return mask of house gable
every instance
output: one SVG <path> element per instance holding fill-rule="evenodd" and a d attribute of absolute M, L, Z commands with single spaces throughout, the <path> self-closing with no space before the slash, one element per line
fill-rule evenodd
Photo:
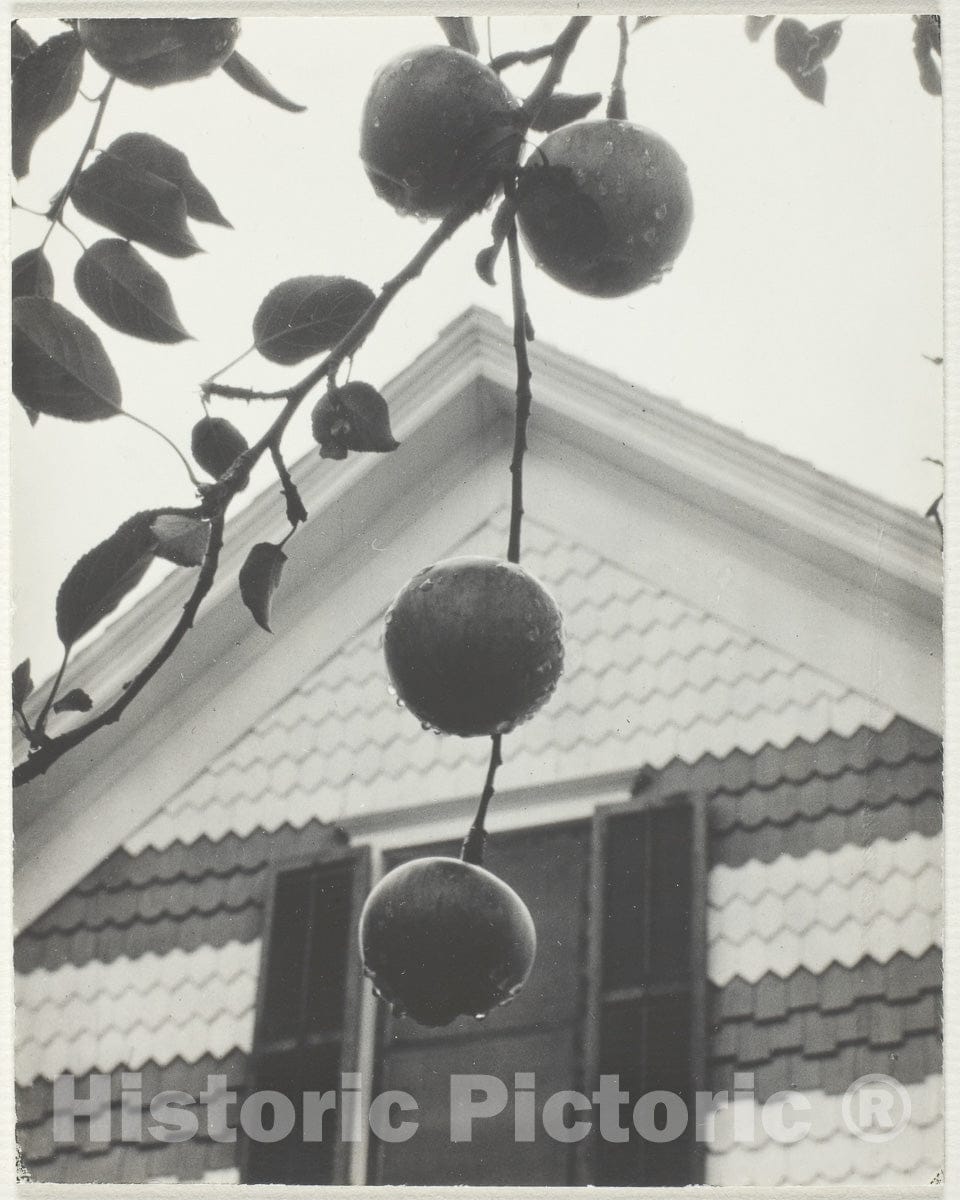
<path fill-rule="evenodd" d="M 506 328 L 488 314 L 471 310 L 388 389 L 403 447 L 395 455 L 358 457 L 333 469 L 315 458 L 294 470 L 313 520 L 298 534 L 275 607 L 277 636 L 270 640 L 252 625 L 235 592 L 235 572 L 249 543 L 283 535 L 283 514 L 273 495 L 264 495 L 231 524 L 228 548 L 216 591 L 189 642 L 118 726 L 90 740 L 17 796 L 17 919 L 22 927 L 119 845 L 145 827 L 248 730 L 259 725 L 318 662 L 335 664 L 340 649 L 375 620 L 430 547 L 457 547 L 502 503 L 506 488 L 513 365 Z M 939 558 L 931 530 L 921 520 L 870 498 L 546 347 L 533 346 L 536 405 L 527 470 L 528 508 L 549 519 L 545 528 L 722 622 L 859 697 L 880 724 L 895 710 L 935 729 L 939 718 Z M 104 635 L 78 662 L 78 682 L 96 696 L 113 695 L 191 585 L 181 572 Z M 61 864 L 56 876 L 44 867 L 50 854 Z M 632 764 L 645 761 L 636 744 Z"/>

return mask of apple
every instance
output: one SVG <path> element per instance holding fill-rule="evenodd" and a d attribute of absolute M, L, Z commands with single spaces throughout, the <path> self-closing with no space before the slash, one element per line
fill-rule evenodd
<path fill-rule="evenodd" d="M 84 46 L 98 64 L 111 74 L 135 85 L 151 88 L 194 79 L 210 74 L 224 63 L 233 52 L 240 30 L 240 21 L 233 18 L 90 18 L 77 21 L 77 32 Z"/>
<path fill-rule="evenodd" d="M 666 140 L 647 129 L 620 118 L 577 121 L 554 131 L 533 151 L 522 171 L 518 191 L 518 226 L 524 242 L 539 267 L 555 280 L 577 292 L 596 297 L 618 297 L 659 281 L 670 270 L 688 238 L 693 216 L 692 192 L 683 160 Z"/>
<path fill-rule="evenodd" d="M 472 197 L 480 208 L 490 198 L 502 174 L 516 163 L 521 143 L 517 101 L 494 72 L 470 53 L 441 44 L 408 50 L 383 66 L 374 78 L 362 112 L 360 156 L 375 191 L 401 213 L 441 218 Z"/>
<path fill-rule="evenodd" d="M 465 737 L 505 733 L 532 716 L 551 697 L 563 668 L 562 616 L 556 602 L 535 578 L 515 563 L 484 557 L 455 557 L 421 570 L 398 594 L 385 616 L 383 643 L 388 672 L 399 699 L 427 727 Z"/>
<path fill-rule="evenodd" d="M 363 967 L 381 998 L 392 1004 L 397 1015 L 406 1015 L 425 1026 L 444 1026 L 459 1015 L 485 1016 L 490 1010 L 513 999 L 529 977 L 536 953 L 536 931 L 529 910 L 515 891 L 485 868 L 453 858 L 430 857 L 413 860 L 390 871 L 370 893 L 360 917 L 360 944 Z"/>

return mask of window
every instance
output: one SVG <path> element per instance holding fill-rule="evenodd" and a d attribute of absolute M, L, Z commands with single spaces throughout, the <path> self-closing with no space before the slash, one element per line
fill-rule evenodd
<path fill-rule="evenodd" d="M 274 875 L 250 1084 L 289 1094 L 299 1117 L 299 1093 L 338 1088 L 340 1071 L 372 1071 L 372 1094 L 394 1089 L 409 1093 L 418 1103 L 416 1134 L 404 1142 L 369 1141 L 368 1184 L 473 1185 L 679 1185 L 702 1181 L 702 1167 L 694 1134 L 694 1091 L 703 1086 L 706 844 L 704 804 L 688 796 L 655 798 L 655 793 L 598 811 L 594 819 L 495 834 L 488 839 L 485 863 L 523 896 L 538 928 L 538 952 L 532 975 L 518 1000 L 481 1023 L 465 1016 L 440 1029 L 425 1029 L 379 1005 L 373 1063 L 355 1063 L 361 973 L 355 958 L 356 924 L 368 884 L 366 862 L 349 851 L 311 863 L 290 864 Z M 331 1113 L 323 1142 L 301 1143 L 298 1126 L 290 1137 L 273 1144 L 245 1144 L 245 1182 L 346 1183 L 345 1151 Z M 541 1118 L 545 1099 L 560 1090 L 594 1093 L 602 1075 L 617 1075 L 631 1102 L 620 1109 L 620 1127 L 631 1131 L 625 1142 L 600 1139 L 595 1106 L 591 1136 L 568 1144 L 545 1135 Z M 507 1086 L 504 1111 L 475 1122 L 470 1142 L 450 1141 L 451 1076 L 490 1075 Z M 655 1090 L 678 1094 L 690 1116 L 682 1136 L 662 1143 L 641 1138 L 632 1124 L 633 1104 Z M 532 1137 L 515 1137 L 517 1073 L 535 1078 Z M 417 856 L 459 853 L 459 842 L 410 847 L 386 857 L 385 870 Z M 654 1129 L 664 1127 L 663 1105 L 651 1110 Z"/>
<path fill-rule="evenodd" d="M 704 1085 L 705 915 L 706 857 L 704 807 L 679 796 L 670 804 L 608 808 L 598 814 L 595 827 L 594 907 L 591 919 L 590 1075 L 619 1075 L 620 1090 L 635 1098 L 659 1091 L 680 1095 L 689 1118 L 681 1136 L 663 1142 L 640 1136 L 625 1107 L 622 1123 L 632 1134 L 626 1142 L 595 1138 L 589 1179 L 597 1184 L 663 1186 L 700 1182 L 701 1166 L 695 1134 L 695 1091 Z M 664 1105 L 657 1105 L 642 1117 L 663 1130 L 668 1117 Z"/>
<path fill-rule="evenodd" d="M 356 928 L 368 882 L 367 860 L 355 851 L 338 849 L 320 859 L 284 864 L 271 872 L 253 1050 L 250 1056 L 247 1091 L 275 1090 L 289 1097 L 297 1117 L 291 1134 L 275 1142 L 244 1139 L 242 1146 L 242 1176 L 245 1183 L 331 1183 L 345 1180 L 344 1144 L 339 1140 L 334 1111 L 324 1115 L 322 1141 L 303 1142 L 301 1132 L 303 1092 L 339 1090 L 341 1072 L 354 1070 L 356 1012 L 361 990 L 356 950 Z M 269 1127 L 273 1118 L 268 1109 L 263 1125 Z"/>

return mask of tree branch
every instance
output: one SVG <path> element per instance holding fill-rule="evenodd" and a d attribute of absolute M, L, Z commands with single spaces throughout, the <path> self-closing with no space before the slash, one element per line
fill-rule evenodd
<path fill-rule="evenodd" d="M 93 719 L 46 742 L 13 770 L 13 786 L 17 787 L 42 775 L 50 766 L 71 749 L 102 728 L 117 721 L 129 705 L 157 673 L 173 653 L 191 627 L 202 602 L 210 590 L 215 578 L 223 543 L 225 517 L 222 512 L 212 520 L 206 552 L 193 590 L 185 605 L 180 618 L 160 648 L 129 684 L 115 702 Z"/>
<path fill-rule="evenodd" d="M 92 125 L 82 149 L 65 185 L 57 195 L 46 215 L 50 225 L 40 245 L 40 250 L 44 247 L 54 227 L 61 219 L 63 212 L 78 178 L 83 169 L 87 157 L 95 143 L 116 78 L 111 75 L 98 99 L 97 109 Z"/>
<path fill-rule="evenodd" d="M 580 37 L 592 18 L 579 16 L 570 19 L 554 44 L 553 52 L 545 72 L 536 86 L 523 103 L 521 111 L 525 125 L 528 129 L 538 115 L 543 104 L 552 93 L 560 81 L 567 63 Z"/>

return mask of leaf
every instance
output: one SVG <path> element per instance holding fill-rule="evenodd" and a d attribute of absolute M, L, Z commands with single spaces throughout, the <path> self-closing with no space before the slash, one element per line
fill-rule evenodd
<path fill-rule="evenodd" d="M 467 16 L 453 17 L 445 17 L 437 16 L 436 20 L 440 24 L 449 44 L 456 48 L 477 56 L 479 50 L 479 44 L 472 17 Z"/>
<path fill-rule="evenodd" d="M 154 513 L 139 513 L 125 521 L 113 534 L 80 558 L 67 575 L 58 592 L 56 603 L 56 620 L 58 636 L 67 649 L 114 610 L 122 600 L 141 580 L 153 560 L 158 541 L 150 526 Z"/>
<path fill-rule="evenodd" d="M 51 125 L 71 107 L 77 95 L 82 77 L 84 50 L 79 38 L 73 30 L 55 36 L 42 44 L 20 62 L 13 78 L 11 128 L 13 174 L 18 180 L 28 173 L 34 144 L 41 133 Z"/>
<path fill-rule="evenodd" d="M 130 243 L 119 239 L 104 239 L 95 243 L 85 251 L 76 264 L 74 279 L 78 295 L 102 321 L 121 332 L 150 341 L 167 344 L 181 342 L 190 338 L 176 313 L 170 291 L 163 278 Z"/>
<path fill-rule="evenodd" d="M 161 253 L 175 257 L 187 257 L 201 250 L 185 223 L 187 213 L 185 199 L 179 187 L 106 151 L 80 174 L 74 186 L 70 199 L 81 214 L 125 238 L 139 242 Z"/>
<path fill-rule="evenodd" d="M 31 666 L 30 659 L 26 658 L 14 670 L 12 674 L 12 703 L 14 708 L 20 708 L 35 688 L 31 675 Z"/>
<path fill-rule="evenodd" d="M 834 22 L 815 31 L 810 30 L 801 21 L 791 18 L 786 18 L 778 25 L 775 36 L 775 57 L 777 65 L 787 74 L 801 93 L 819 103 L 824 103 L 827 78 L 823 64 L 824 48 L 829 55 L 835 48 L 840 34 L 834 30 L 840 23 Z"/>
<path fill-rule="evenodd" d="M 279 584 L 287 557 L 280 547 L 269 543 L 258 543 L 252 547 L 239 573 L 240 596 L 257 623 L 267 632 L 272 632 L 270 621 L 273 596 Z"/>
<path fill-rule="evenodd" d="M 933 364 L 938 366 L 943 364 L 944 360 L 942 356 L 932 356 L 924 354 L 921 356 Z"/>
<path fill-rule="evenodd" d="M 400 445 L 393 437 L 390 426 L 388 406 L 380 393 L 369 384 L 355 381 L 326 393 L 317 404 L 312 415 L 312 427 L 315 440 L 320 444 L 322 457 L 335 458 L 345 457 L 347 451 L 391 452 Z"/>
<path fill-rule="evenodd" d="M 375 299 L 374 294 L 365 284 L 346 277 L 304 276 L 285 281 L 271 290 L 261 304 L 253 320 L 253 335 L 257 350 L 270 361 L 286 365 L 295 364 L 335 346 L 349 331 Z"/>
<path fill-rule="evenodd" d="M 598 92 L 585 94 L 554 93 L 545 100 L 530 128 L 542 132 L 551 132 L 562 126 L 586 117 L 602 101 L 602 94 Z"/>
<path fill-rule="evenodd" d="M 15 20 L 11 27 L 11 77 L 16 70 L 20 63 L 37 49 L 37 43 Z"/>
<path fill-rule="evenodd" d="M 288 99 L 279 92 L 253 64 L 235 50 L 222 66 L 227 75 L 240 86 L 252 94 L 284 110 L 296 113 L 306 111 L 306 107 Z"/>
<path fill-rule="evenodd" d="M 54 293 L 54 278 L 52 269 L 42 249 L 34 248 L 19 255 L 12 263 L 12 299 L 23 296 L 37 296 L 52 300 Z"/>
<path fill-rule="evenodd" d="M 139 131 L 120 135 L 108 148 L 107 153 L 146 173 L 150 174 L 175 186 L 183 195 L 187 216 L 199 221 L 234 228 L 222 213 L 213 196 L 194 174 L 186 154 L 156 136 Z"/>
<path fill-rule="evenodd" d="M 13 392 L 25 407 L 53 416 L 76 421 L 95 421 L 115 416 L 120 411 L 122 400 L 119 380 L 99 338 L 87 325 L 57 302 L 41 297 L 19 297 L 12 304 L 13 335 L 12 340 Z"/>
<path fill-rule="evenodd" d="M 752 42 L 756 42 L 760 37 L 768 26 L 775 20 L 775 16 L 747 16 L 745 19 L 745 28 L 748 39 Z"/>
<path fill-rule="evenodd" d="M 940 57 L 941 48 L 940 17 L 928 14 L 914 16 L 915 27 L 913 37 L 914 56 L 917 64 L 921 86 L 931 95 L 938 96 L 942 95 L 942 84 L 941 67 L 934 57 L 934 53 Z"/>
<path fill-rule="evenodd" d="M 210 534 L 210 523 L 197 517 L 179 513 L 158 513 L 150 524 L 151 530 L 157 540 L 155 555 L 180 566 L 191 567 L 201 566 L 205 556 Z"/>
<path fill-rule="evenodd" d="M 68 712 L 88 712 L 93 706 L 93 700 L 82 688 L 74 688 L 60 699 L 53 704 L 53 711 L 57 713 Z"/>

